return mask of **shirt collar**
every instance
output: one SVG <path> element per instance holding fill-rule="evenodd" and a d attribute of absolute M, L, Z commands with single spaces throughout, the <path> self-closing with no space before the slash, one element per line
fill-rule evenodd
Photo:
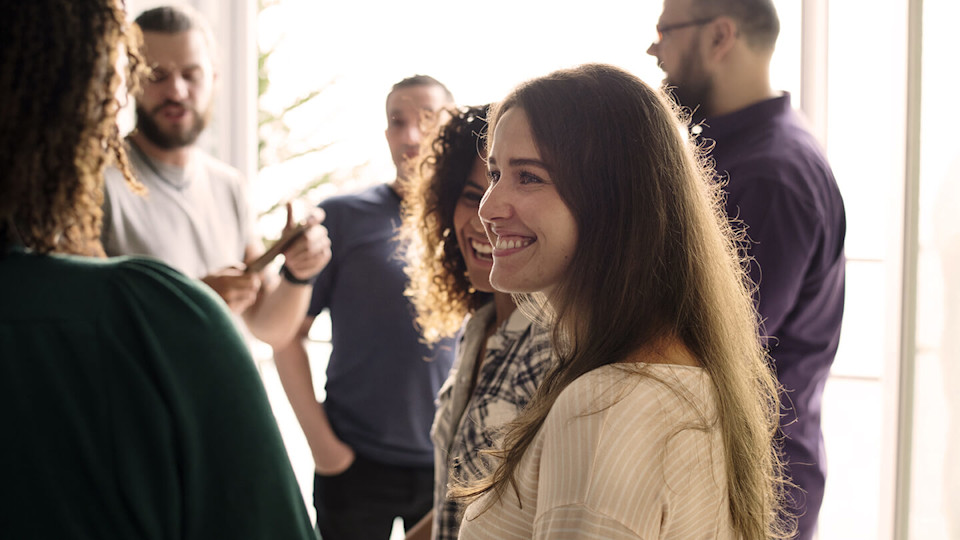
<path fill-rule="evenodd" d="M 754 129 L 759 121 L 779 116 L 791 108 L 791 100 L 789 92 L 783 92 L 781 96 L 764 100 L 730 113 L 716 117 L 704 119 L 700 122 L 693 125 L 690 130 L 693 135 L 711 139 L 728 138 L 746 129 Z"/>
<path fill-rule="evenodd" d="M 518 337 L 530 328 L 532 321 L 525 316 L 520 309 L 515 309 L 511 315 L 500 326 L 487 341 L 487 350 L 491 352 L 498 353 L 511 346 L 518 341 Z"/>

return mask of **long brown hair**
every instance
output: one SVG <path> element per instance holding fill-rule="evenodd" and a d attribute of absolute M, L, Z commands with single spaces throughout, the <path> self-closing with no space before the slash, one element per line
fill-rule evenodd
<path fill-rule="evenodd" d="M 410 180 L 410 194 L 404 201 L 404 225 L 401 230 L 401 239 L 409 246 L 405 249 L 406 269 L 409 281 L 406 291 L 417 312 L 416 321 L 426 341 L 433 342 L 456 333 L 466 316 L 491 299 L 492 294 L 477 291 L 472 287 L 454 228 L 454 212 L 476 162 L 484 156 L 483 138 L 486 134 L 488 106 L 477 106 L 451 111 L 451 117 L 431 142 L 429 150 L 416 176 Z"/>
<path fill-rule="evenodd" d="M 697 357 L 711 378 L 717 394 L 718 423 L 725 449 L 732 523 L 745 540 L 783 536 L 776 518 L 782 486 L 782 469 L 774 441 L 779 405 L 776 382 L 758 336 L 758 321 L 738 239 L 723 210 L 721 192 L 688 139 L 669 99 L 619 68 L 593 64 L 553 73 L 518 86 L 491 114 L 490 134 L 504 111 L 518 107 L 526 113 L 541 157 L 550 167 L 552 181 L 577 222 L 578 247 L 549 304 L 559 364 L 542 385 L 536 397 L 507 432 L 500 465 L 487 483 L 472 491 L 474 495 L 490 490 L 499 498 L 509 484 L 516 490 L 514 473 L 560 392 L 578 377 L 601 366 L 627 360 L 639 350 L 676 337 Z M 528 309 L 530 298 L 520 299 Z M 653 376 L 640 369 L 640 376 Z"/>
<path fill-rule="evenodd" d="M 34 0 L 8 3 L 0 20 L 0 139 L 0 255 L 17 240 L 38 253 L 58 252 L 102 256 L 100 240 L 103 170 L 109 159 L 114 159 L 132 186 L 138 186 L 130 173 L 119 137 L 116 117 L 121 105 L 115 96 L 122 79 L 116 68 L 124 48 L 129 60 L 126 69 L 127 91 L 135 90 L 141 68 L 139 31 L 127 23 L 122 7 L 117 0 Z"/>

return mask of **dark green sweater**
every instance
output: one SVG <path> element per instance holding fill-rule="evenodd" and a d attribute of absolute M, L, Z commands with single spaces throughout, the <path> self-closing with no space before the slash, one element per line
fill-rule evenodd
<path fill-rule="evenodd" d="M 315 539 L 306 511 L 258 373 L 221 300 L 215 294 L 159 262 L 137 258 L 97 259 L 68 256 L 42 256 L 15 250 L 0 259 L 0 468 L 0 539 Z"/>

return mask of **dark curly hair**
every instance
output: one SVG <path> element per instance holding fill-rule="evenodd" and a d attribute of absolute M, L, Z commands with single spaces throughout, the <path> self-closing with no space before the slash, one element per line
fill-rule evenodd
<path fill-rule="evenodd" d="M 466 274 L 467 268 L 458 244 L 453 221 L 454 211 L 477 159 L 483 159 L 488 105 L 451 110 L 452 117 L 441 129 L 437 137 L 432 142 L 416 178 L 412 179 L 404 210 L 404 224 L 401 230 L 401 238 L 407 243 L 406 256 L 406 272 L 410 280 L 406 291 L 417 311 L 417 322 L 426 341 L 432 342 L 456 333 L 467 314 L 490 300 L 491 294 L 474 290 Z"/>
<path fill-rule="evenodd" d="M 123 78 L 117 68 L 121 53 L 128 55 L 125 70 L 128 91 L 136 91 L 143 66 L 139 52 L 140 32 L 127 23 L 122 3 L 117 0 L 35 0 L 8 3 L 0 20 L 0 138 L 0 255 L 17 242 L 38 253 L 56 252 L 103 256 L 100 241 L 103 170 L 109 159 L 114 160 L 134 189 L 140 185 L 132 178 L 119 136 L 116 118 L 121 105 L 116 95 Z"/>

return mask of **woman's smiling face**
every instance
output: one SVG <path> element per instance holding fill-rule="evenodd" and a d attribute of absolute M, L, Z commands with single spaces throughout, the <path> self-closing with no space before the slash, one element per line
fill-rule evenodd
<path fill-rule="evenodd" d="M 466 266 L 469 280 L 476 290 L 484 292 L 495 292 L 490 283 L 490 272 L 493 264 L 492 247 L 487 237 L 478 214 L 478 208 L 488 182 L 486 164 L 478 156 L 454 210 L 453 223 L 457 241 Z"/>
<path fill-rule="evenodd" d="M 490 284 L 499 291 L 515 293 L 544 292 L 549 297 L 564 275 L 576 248 L 578 237 L 578 229 L 573 215 L 556 190 L 547 164 L 543 162 L 532 133 L 526 113 L 518 107 L 507 109 L 500 117 L 494 129 L 488 161 L 489 186 L 481 202 L 479 213 L 487 235 L 494 247 Z"/>

